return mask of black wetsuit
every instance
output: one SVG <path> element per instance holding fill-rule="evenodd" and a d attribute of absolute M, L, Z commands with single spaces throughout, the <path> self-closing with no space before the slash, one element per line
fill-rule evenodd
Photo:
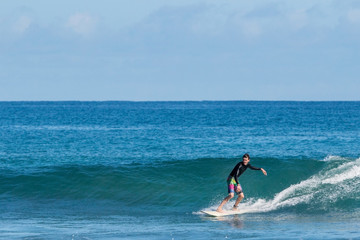
<path fill-rule="evenodd" d="M 235 177 L 234 178 L 237 184 L 239 184 L 238 177 L 248 168 L 252 169 L 253 170 L 261 170 L 261 168 L 254 167 L 249 164 L 249 163 L 246 165 L 243 164 L 243 162 L 239 162 L 234 168 L 230 174 L 231 177 Z"/>

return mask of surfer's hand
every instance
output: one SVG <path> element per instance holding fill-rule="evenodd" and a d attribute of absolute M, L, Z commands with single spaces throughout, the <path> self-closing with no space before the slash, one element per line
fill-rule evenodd
<path fill-rule="evenodd" d="M 266 177 L 267 175 L 267 173 L 262 167 L 261 170 Z"/>

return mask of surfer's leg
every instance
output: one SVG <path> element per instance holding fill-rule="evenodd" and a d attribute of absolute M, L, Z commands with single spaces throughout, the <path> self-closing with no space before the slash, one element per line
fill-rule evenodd
<path fill-rule="evenodd" d="M 243 192 L 242 192 L 238 194 L 238 197 L 233 208 L 233 210 L 237 210 L 237 208 L 239 204 L 242 200 L 244 197 L 244 196 Z"/>
<path fill-rule="evenodd" d="M 221 212 L 223 211 L 222 208 L 229 200 L 233 198 L 235 193 L 235 189 L 236 183 L 234 178 L 230 176 L 229 176 L 227 180 L 228 187 L 228 191 L 229 195 L 226 197 L 224 199 L 217 209 L 216 211 Z"/>
<path fill-rule="evenodd" d="M 233 207 L 233 210 L 237 210 L 237 208 L 239 204 L 242 200 L 244 197 L 243 191 L 241 186 L 240 183 L 237 185 L 236 192 L 238 196 L 238 197 Z"/>
<path fill-rule="evenodd" d="M 226 197 L 224 199 L 217 209 L 216 211 L 221 212 L 223 211 L 222 208 L 228 201 L 234 197 L 234 193 L 228 193 L 230 194 Z"/>

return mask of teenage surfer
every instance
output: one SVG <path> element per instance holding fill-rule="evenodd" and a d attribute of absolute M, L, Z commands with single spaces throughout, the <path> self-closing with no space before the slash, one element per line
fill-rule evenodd
<path fill-rule="evenodd" d="M 219 206 L 216 211 L 219 212 L 223 212 L 222 208 L 228 201 L 234 197 L 234 193 L 236 192 L 238 196 L 234 206 L 233 205 L 233 210 L 237 210 L 238 205 L 243 198 L 244 198 L 244 194 L 243 193 L 242 188 L 238 180 L 238 177 L 248 168 L 252 169 L 253 170 L 261 170 L 266 177 L 267 173 L 263 168 L 260 168 L 254 167 L 249 164 L 250 158 L 249 153 L 248 155 L 247 153 L 243 155 L 243 161 L 238 163 L 231 172 L 227 180 L 228 188 L 228 195 L 222 202 Z"/>

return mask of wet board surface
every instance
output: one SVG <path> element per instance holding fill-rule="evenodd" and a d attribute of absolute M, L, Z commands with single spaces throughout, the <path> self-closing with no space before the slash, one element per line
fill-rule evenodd
<path fill-rule="evenodd" d="M 239 210 L 235 211 L 226 211 L 219 213 L 221 212 L 213 211 L 200 211 L 210 216 L 215 217 L 227 216 L 234 215 L 238 215 L 243 214 L 248 212 L 250 211 L 242 210 Z"/>

